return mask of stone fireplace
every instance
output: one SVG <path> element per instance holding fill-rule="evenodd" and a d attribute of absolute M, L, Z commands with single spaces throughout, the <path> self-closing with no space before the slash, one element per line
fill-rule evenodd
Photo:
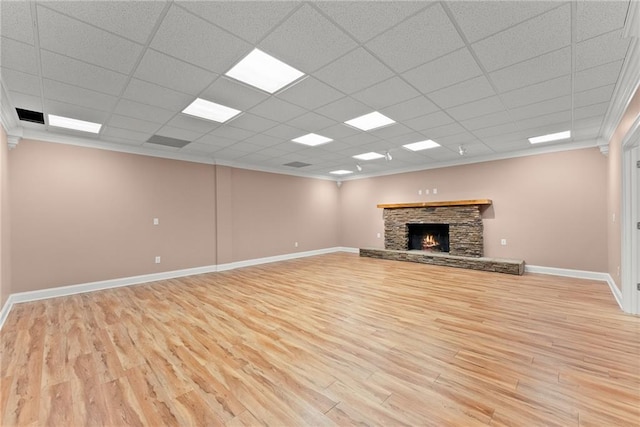
<path fill-rule="evenodd" d="M 483 258 L 483 232 L 482 209 L 492 204 L 491 200 L 481 199 L 443 202 L 427 202 L 377 205 L 383 210 L 385 233 L 384 240 L 386 249 L 360 248 L 360 256 L 405 261 L 522 275 L 524 271 L 524 260 Z"/>

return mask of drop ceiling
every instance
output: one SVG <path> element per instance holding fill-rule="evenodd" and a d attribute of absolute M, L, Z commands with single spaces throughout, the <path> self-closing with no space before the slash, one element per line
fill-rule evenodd
<path fill-rule="evenodd" d="M 194 2 L 127 1 L 41 2 L 1 2 L 0 78 L 3 90 L 3 122 L 9 134 L 131 152 L 328 178 L 333 170 L 354 171 L 340 179 L 383 174 L 555 150 L 599 145 L 607 138 L 622 83 L 635 44 L 625 31 L 630 1 L 559 1 L 349 2 Z M 272 95 L 223 75 L 256 47 L 306 74 L 302 79 Z M 19 121 L 14 108 L 31 110 L 103 124 L 98 135 L 59 129 L 48 125 Z M 187 116 L 181 111 L 198 97 L 243 111 L 225 124 Z M 343 122 L 377 110 L 397 123 L 365 133 Z M 573 134 L 569 140 L 532 146 L 526 138 L 568 130 Z M 290 141 L 311 132 L 333 140 L 312 148 Z M 405 149 L 403 145 L 429 139 L 441 146 L 416 153 Z M 358 161 L 351 156 L 369 152 L 390 153 L 392 160 Z M 181 148 L 149 142 L 169 137 L 189 142 Z"/>

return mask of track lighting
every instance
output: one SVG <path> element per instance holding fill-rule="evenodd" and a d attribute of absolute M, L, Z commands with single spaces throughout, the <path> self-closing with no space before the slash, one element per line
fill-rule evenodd
<path fill-rule="evenodd" d="M 362 167 L 360 164 L 356 164 L 356 167 L 359 172 L 361 172 L 363 168 Z"/>
<path fill-rule="evenodd" d="M 465 147 L 463 145 L 459 145 L 458 150 L 458 152 L 460 156 L 464 156 L 465 155 L 467 151 Z"/>
<path fill-rule="evenodd" d="M 389 151 L 388 151 L 385 153 L 385 157 L 387 161 L 391 161 L 392 159 L 392 157 Z"/>

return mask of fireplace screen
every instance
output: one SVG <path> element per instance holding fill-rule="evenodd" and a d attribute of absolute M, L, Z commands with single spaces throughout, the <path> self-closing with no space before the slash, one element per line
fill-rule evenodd
<path fill-rule="evenodd" d="M 449 224 L 407 224 L 408 228 L 408 250 L 416 250 L 436 252 L 449 252 Z"/>

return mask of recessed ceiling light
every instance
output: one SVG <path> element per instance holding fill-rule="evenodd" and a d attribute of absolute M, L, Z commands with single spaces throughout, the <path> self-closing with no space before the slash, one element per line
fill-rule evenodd
<path fill-rule="evenodd" d="M 344 175 L 353 173 L 352 171 L 346 170 L 334 170 L 336 171 L 332 171 L 329 173 L 336 175 Z"/>
<path fill-rule="evenodd" d="M 560 132 L 551 134 L 528 138 L 529 142 L 533 144 L 548 142 L 565 139 L 571 138 L 571 132 L 569 131 Z"/>
<path fill-rule="evenodd" d="M 283 87 L 288 85 L 303 76 L 304 73 L 273 57 L 257 49 L 255 49 L 250 53 L 225 74 L 226 75 L 242 82 L 258 88 L 272 94 Z"/>
<path fill-rule="evenodd" d="M 365 161 L 378 159 L 383 158 L 385 158 L 385 155 L 380 154 L 376 152 L 370 152 L 361 154 L 358 155 L 354 155 L 353 158 Z"/>
<path fill-rule="evenodd" d="M 294 142 L 310 146 L 316 146 L 327 143 L 333 141 L 332 139 L 319 135 L 312 133 L 308 134 L 291 140 Z"/>
<path fill-rule="evenodd" d="M 413 143 L 403 145 L 403 147 L 409 150 L 414 151 L 418 151 L 433 148 L 438 147 L 441 145 L 432 140 L 423 140 L 425 141 L 421 141 Z"/>
<path fill-rule="evenodd" d="M 198 98 L 182 111 L 182 113 L 193 116 L 221 123 L 225 122 L 239 114 L 242 111 L 199 98 Z"/>
<path fill-rule="evenodd" d="M 52 126 L 64 128 L 81 131 L 93 133 L 99 133 L 102 125 L 98 123 L 91 122 L 74 119 L 56 115 L 48 114 L 48 121 L 50 126 Z"/>
<path fill-rule="evenodd" d="M 357 128 L 361 130 L 366 131 L 389 125 L 395 123 L 395 121 L 384 115 L 376 111 L 350 120 L 343 122 L 346 124 Z"/>

